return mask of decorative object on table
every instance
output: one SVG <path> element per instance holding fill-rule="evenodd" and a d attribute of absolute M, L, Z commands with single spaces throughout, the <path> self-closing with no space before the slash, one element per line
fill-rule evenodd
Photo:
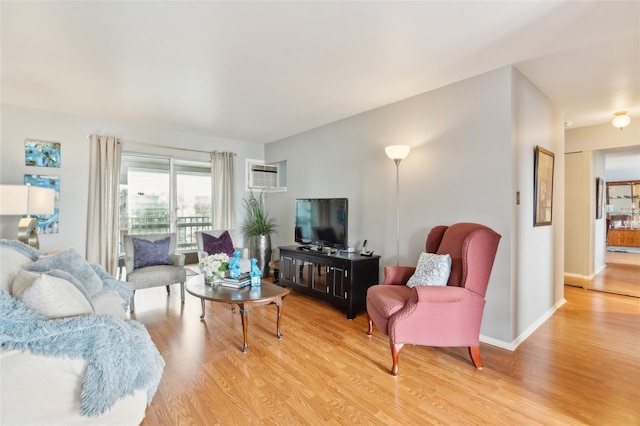
<path fill-rule="evenodd" d="M 251 278 L 248 273 L 242 273 L 236 278 L 232 278 L 230 277 L 222 279 L 221 284 L 222 286 L 239 289 L 251 285 Z"/>
<path fill-rule="evenodd" d="M 218 253 L 205 257 L 200 264 L 201 271 L 203 272 L 205 278 L 205 282 L 209 284 L 219 284 L 223 278 L 227 275 L 230 261 L 229 256 L 225 253 Z"/>
<path fill-rule="evenodd" d="M 231 260 L 230 265 L 229 263 L 230 277 L 233 279 L 237 279 L 240 275 L 241 268 L 240 267 L 240 257 L 241 253 L 239 250 L 235 250 L 233 254 L 233 258 Z"/>
<path fill-rule="evenodd" d="M 553 153 L 539 146 L 535 146 L 534 153 L 534 227 L 537 226 L 551 225 L 552 221 L 553 193 L 554 157 Z"/>
<path fill-rule="evenodd" d="M 399 166 L 401 161 L 406 158 L 410 151 L 410 146 L 404 145 L 394 145 L 385 147 L 385 152 L 388 157 L 393 160 L 396 166 L 396 266 L 399 266 L 399 244 L 400 222 L 399 197 Z"/>
<path fill-rule="evenodd" d="M 60 167 L 61 161 L 61 147 L 59 142 L 52 142 L 27 139 L 25 141 L 25 165 L 29 166 L 44 167 Z"/>
<path fill-rule="evenodd" d="M 267 277 L 269 273 L 269 262 L 271 258 L 271 234 L 276 232 L 275 229 L 277 225 L 274 218 L 269 218 L 264 205 L 264 192 L 261 192 L 257 198 L 252 192 L 248 199 L 243 199 L 246 215 L 246 221 L 243 227 L 244 233 L 248 241 L 249 257 L 258 259 L 258 264 L 261 269 L 263 277 Z"/>
<path fill-rule="evenodd" d="M 19 221 L 18 228 L 18 239 L 22 242 L 36 248 L 39 248 L 39 243 L 37 231 L 39 224 L 38 220 L 30 215 L 50 215 L 57 212 L 54 206 L 54 200 L 55 194 L 53 189 L 37 187 L 29 185 L 0 185 L 0 215 L 13 216 L 27 215 Z M 57 232 L 57 223 L 56 221 L 55 232 Z"/>
<path fill-rule="evenodd" d="M 251 258 L 250 260 L 251 264 L 250 281 L 252 287 L 257 287 L 261 285 L 262 270 L 258 267 L 256 258 Z"/>

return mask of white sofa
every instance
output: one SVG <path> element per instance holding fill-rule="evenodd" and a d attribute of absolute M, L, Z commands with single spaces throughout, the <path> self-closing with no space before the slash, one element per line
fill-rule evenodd
<path fill-rule="evenodd" d="M 157 387 L 165 364 L 143 326 L 138 322 L 127 319 L 125 309 L 132 291 L 130 284 L 115 280 L 97 265 L 89 265 L 84 259 L 68 261 L 78 257 L 72 252 L 64 251 L 49 257 L 41 256 L 39 252 L 14 240 L 0 240 L 0 378 L 0 425 L 139 425 L 145 415 L 146 409 Z M 104 339 L 119 342 L 118 352 L 123 345 L 118 338 L 143 340 L 144 350 L 134 355 L 153 367 L 142 367 L 145 383 L 138 379 L 134 382 L 124 374 L 114 380 L 101 369 L 111 361 L 105 360 L 96 361 L 94 356 L 83 358 L 77 353 L 90 351 L 99 358 L 101 350 L 107 352 L 100 344 L 100 330 L 109 330 Z M 93 285 L 83 291 L 77 287 L 80 280 L 67 277 L 65 272 L 49 270 L 53 265 L 68 269 L 71 264 L 84 273 L 91 274 L 87 266 L 94 270 Z M 32 338 L 27 334 L 21 334 L 20 327 L 25 330 L 36 329 L 53 330 L 51 336 Z M 132 351 L 139 349 L 136 342 L 128 343 Z M 102 282 L 102 288 L 96 287 L 95 276 Z M 55 348 L 46 348 L 49 339 L 55 344 Z M 111 390 L 110 395 L 100 395 L 103 389 Z M 114 329 L 123 335 L 113 339 Z M 91 400 L 99 401 L 99 406 L 91 406 Z M 100 378 L 97 383 L 89 384 L 92 379 Z M 69 345 L 74 347 L 65 347 L 67 340 L 71 341 Z M 138 368 L 132 361 L 131 368 Z"/>

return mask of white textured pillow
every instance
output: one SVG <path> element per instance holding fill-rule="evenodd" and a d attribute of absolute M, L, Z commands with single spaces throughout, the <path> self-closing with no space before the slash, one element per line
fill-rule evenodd
<path fill-rule="evenodd" d="M 441 255 L 422 252 L 419 258 L 417 267 L 415 273 L 408 281 L 406 285 L 412 288 L 418 286 L 446 286 L 450 275 L 451 267 L 451 258 L 449 254 Z"/>
<path fill-rule="evenodd" d="M 81 315 L 88 315 L 93 314 L 92 306 L 85 296 L 71 283 L 63 279 L 43 274 L 26 271 L 19 272 L 13 282 L 13 295 L 16 299 L 20 300 L 29 308 L 45 316 L 52 318 L 60 318 Z"/>
<path fill-rule="evenodd" d="M 33 262 L 33 260 L 21 252 L 8 247 L 0 247 L 0 289 L 4 290 L 11 294 L 12 283 L 18 273 L 22 270 L 22 266 Z"/>
<path fill-rule="evenodd" d="M 96 314 L 109 314 L 118 318 L 126 319 L 127 315 L 122 306 L 120 297 L 116 291 L 102 291 L 94 296 L 91 300 L 93 306 Z"/>

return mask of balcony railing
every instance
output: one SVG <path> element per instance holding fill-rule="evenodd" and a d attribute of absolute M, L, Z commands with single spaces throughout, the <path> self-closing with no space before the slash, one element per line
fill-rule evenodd
<path fill-rule="evenodd" d="M 209 217 L 195 216 L 179 216 L 177 219 L 176 229 L 177 243 L 177 251 L 182 252 L 197 251 L 197 246 L 195 232 L 211 228 L 211 220 Z M 167 218 L 129 217 L 126 225 L 121 225 L 120 232 L 120 240 L 121 254 L 124 254 L 123 242 L 125 235 L 159 234 L 170 232 L 170 224 Z"/>

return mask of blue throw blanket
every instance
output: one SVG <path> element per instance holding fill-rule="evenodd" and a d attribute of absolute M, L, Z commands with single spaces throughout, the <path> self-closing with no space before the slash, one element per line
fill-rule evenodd
<path fill-rule="evenodd" d="M 160 381 L 165 363 L 144 326 L 136 321 L 119 319 L 110 315 L 99 315 L 81 316 L 58 319 L 49 319 L 31 310 L 4 291 L 0 291 L 0 347 L 8 349 L 28 350 L 35 354 L 55 357 L 84 358 L 88 363 L 81 390 L 81 415 L 97 417 L 113 406 L 116 401 L 141 389 L 146 389 L 149 404 L 156 391 Z"/>

